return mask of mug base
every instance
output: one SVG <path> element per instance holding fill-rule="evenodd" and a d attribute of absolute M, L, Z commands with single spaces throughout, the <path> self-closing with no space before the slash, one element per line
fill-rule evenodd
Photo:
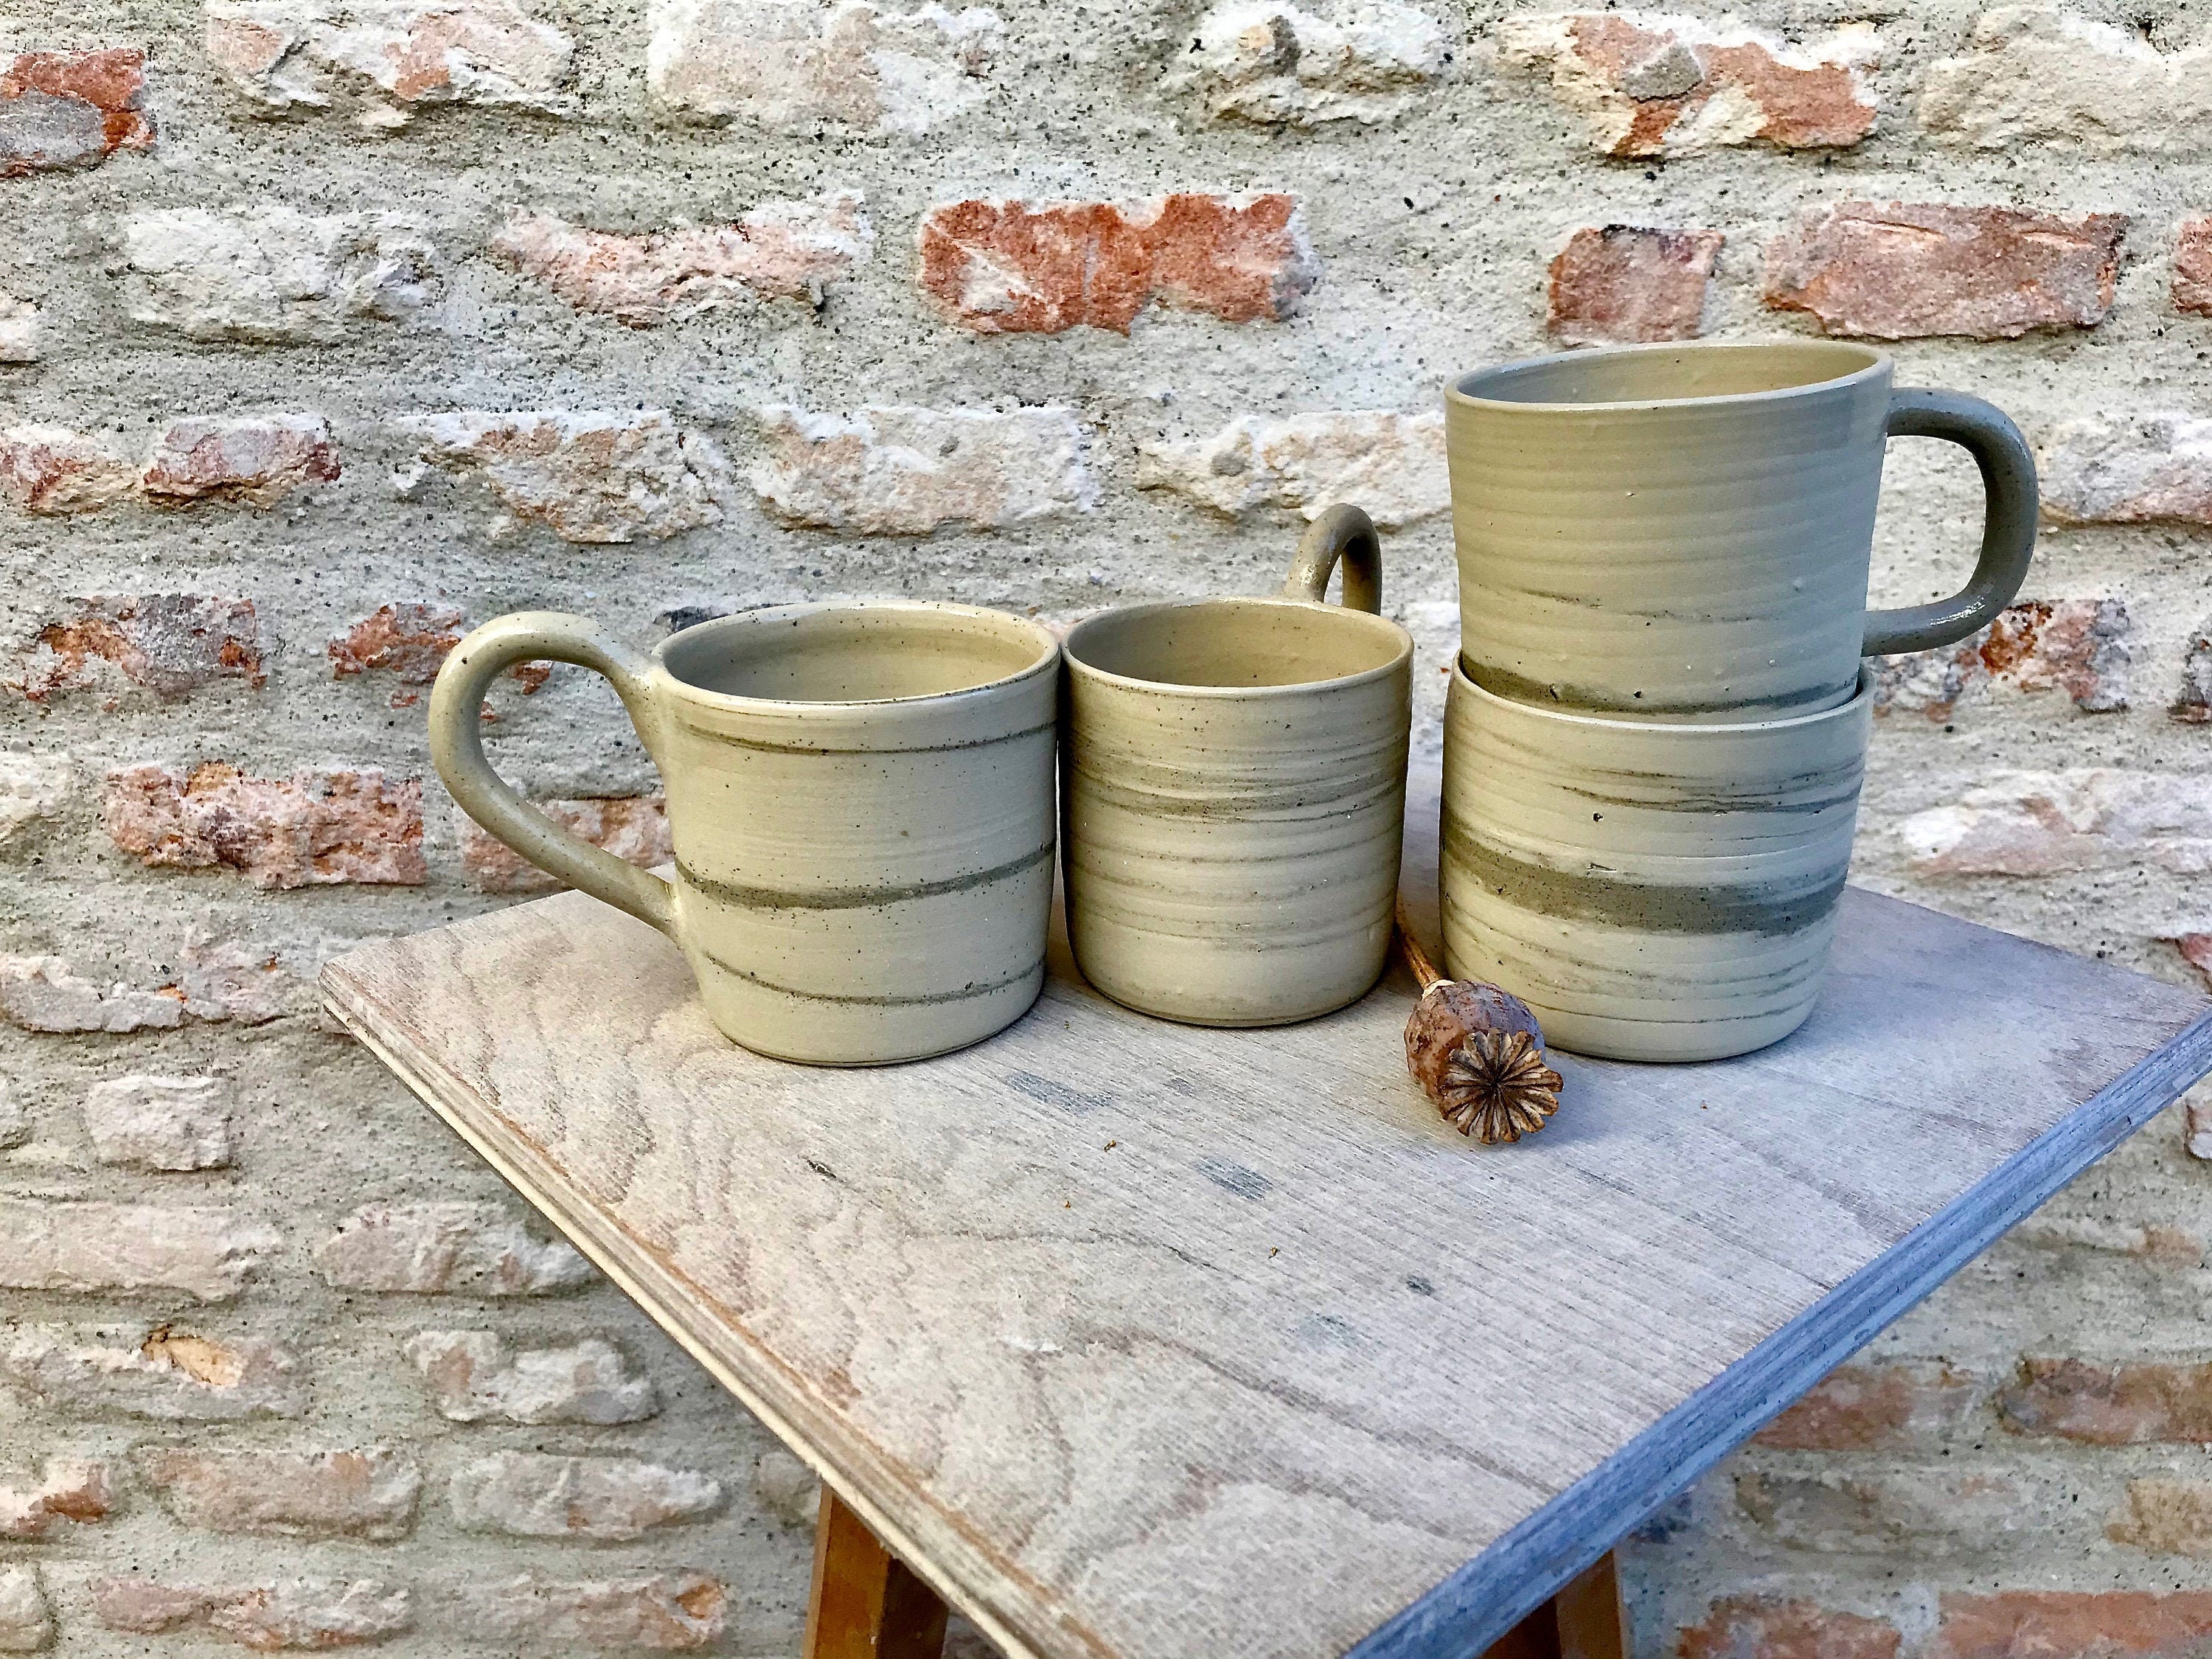
<path fill-rule="evenodd" d="M 1578 1013 L 1529 1005 L 1541 1025 L 1547 1046 L 1585 1057 L 1650 1063 L 1688 1063 L 1734 1058 L 1767 1048 L 1790 1036 L 1809 1017 L 1816 1000 L 1808 1000 L 1797 1007 L 1736 1019 L 1691 1022 L 1649 1021 Z"/>
<path fill-rule="evenodd" d="M 1379 980 L 1387 963 L 1387 953 L 1360 977 L 1338 977 L 1293 1003 L 1255 991 L 1242 994 L 1234 988 L 1224 988 L 1217 982 L 1202 994 L 1126 982 L 1109 974 L 1103 977 L 1084 964 L 1080 951 L 1075 952 L 1078 967 L 1091 987 L 1117 1004 L 1146 1016 L 1188 1026 L 1217 1029 L 1257 1029 L 1299 1024 L 1332 1013 L 1363 999 Z"/>

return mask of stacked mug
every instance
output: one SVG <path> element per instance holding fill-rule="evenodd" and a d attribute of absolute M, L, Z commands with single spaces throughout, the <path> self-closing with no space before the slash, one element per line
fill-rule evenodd
<path fill-rule="evenodd" d="M 1552 1042 L 1588 1054 L 1642 1060 L 1711 1060 L 1760 1048 L 1798 1027 L 1818 995 L 1849 860 L 1872 709 L 1863 656 L 1936 648 L 1990 623 L 2019 589 L 2033 549 L 2038 493 L 2031 454 L 2009 419 L 1982 400 L 1941 391 L 1895 389 L 1886 355 L 1839 342 L 1635 347 L 1548 357 L 1463 376 L 1448 393 L 1447 433 L 1463 630 L 1446 713 L 1441 886 L 1448 971 L 1501 985 L 1531 1005 Z M 1937 436 L 1965 446 L 1978 464 L 1987 499 L 1982 548 L 1972 580 L 1954 598 L 1901 610 L 1868 611 L 1869 563 L 1887 437 Z"/>

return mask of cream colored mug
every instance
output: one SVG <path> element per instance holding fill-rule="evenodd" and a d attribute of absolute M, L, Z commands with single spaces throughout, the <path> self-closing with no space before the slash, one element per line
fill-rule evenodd
<path fill-rule="evenodd" d="M 502 617 L 475 630 L 450 653 L 434 684 L 429 712 L 432 757 L 450 793 L 475 821 L 535 865 L 663 931 L 684 951 L 714 1024 L 744 1047 L 775 1057 L 825 1065 L 872 1064 L 923 1057 L 976 1042 L 1019 1018 L 1042 989 L 1054 846 L 1054 757 L 1060 647 L 1038 624 L 976 607 L 898 600 L 783 605 L 686 628 L 644 656 L 583 617 L 541 611 Z M 480 710 L 489 680 L 518 661 L 579 663 L 611 680 L 664 781 L 676 863 L 674 882 L 631 866 L 549 822 L 493 773 L 482 750 Z"/>
<path fill-rule="evenodd" d="M 1981 399 L 1942 391 L 1892 388 L 1892 360 L 1856 343 L 1803 340 L 1769 344 L 1673 344 L 1565 354 L 1464 376 L 1447 395 L 1448 451 L 1460 581 L 1462 660 L 1475 683 L 1504 697 L 1597 715 L 1729 723 L 1806 714 L 1850 701 L 1863 658 L 1949 645 L 1990 623 L 2018 591 L 2033 551 L 2038 502 L 2033 457 L 2011 421 Z M 1948 600 L 1868 613 L 1870 555 L 1887 438 L 1893 434 L 1942 437 L 1966 447 L 1980 465 L 1987 505 L 1979 562 L 1967 586 Z"/>
<path fill-rule="evenodd" d="M 1808 1018 L 1821 986 L 1850 858 L 1870 721 L 1869 681 L 1838 708 L 1782 720 L 1729 724 L 1602 719 L 1493 696 L 1459 669 L 1452 676 L 1445 722 L 1441 881 L 1447 971 L 1498 984 L 1531 1006 L 1551 1042 L 1571 1051 L 1628 1060 L 1702 1060 L 1742 1054 L 1779 1040 Z"/>
<path fill-rule="evenodd" d="M 1386 963 L 1401 854 L 1413 647 L 1406 629 L 1381 616 L 1380 544 L 1364 513 L 1338 506 L 1317 520 L 1302 542 L 1283 597 L 1206 599 L 1132 605 L 1085 621 L 1066 636 L 1061 764 L 1064 882 L 1070 944 L 1084 975 L 1104 994 L 1146 1013 L 1199 1024 L 1253 1027 L 1306 1019 L 1347 1004 L 1370 988 Z M 1340 555 L 1345 568 L 1342 605 L 1322 602 Z"/>

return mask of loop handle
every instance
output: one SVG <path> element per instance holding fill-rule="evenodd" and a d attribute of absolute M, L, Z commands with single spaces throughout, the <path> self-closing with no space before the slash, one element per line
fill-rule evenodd
<path fill-rule="evenodd" d="M 1346 607 L 1379 614 L 1382 603 L 1382 558 L 1378 535 L 1368 514 L 1355 505 L 1340 504 L 1326 509 L 1312 524 L 1298 544 L 1283 592 L 1284 597 L 1324 603 L 1331 574 L 1341 558 L 1344 568 L 1341 603 Z"/>
<path fill-rule="evenodd" d="M 675 915 L 672 884 L 587 842 L 532 808 L 493 770 L 483 750 L 480 712 L 491 678 L 517 663 L 537 660 L 562 661 L 592 669 L 612 683 L 649 754 L 655 750 L 656 723 L 647 659 L 586 617 L 544 611 L 514 613 L 495 619 L 473 630 L 449 653 L 434 684 L 428 713 L 431 755 L 438 774 L 456 801 L 477 823 L 525 859 L 569 884 L 672 935 Z"/>
<path fill-rule="evenodd" d="M 1984 536 L 1976 568 L 1966 587 L 1948 599 L 1916 606 L 1873 611 L 1867 617 L 1863 655 L 1887 655 L 1930 649 L 1956 642 L 1991 623 L 2017 593 L 2027 573 L 2034 546 L 2039 505 L 2038 484 L 2033 454 L 2017 427 L 2002 411 L 1982 399 L 1952 392 L 1912 388 L 1892 392 L 1887 431 L 1895 436 L 1930 436 L 1960 444 L 1972 454 L 1982 474 L 1986 501 Z"/>

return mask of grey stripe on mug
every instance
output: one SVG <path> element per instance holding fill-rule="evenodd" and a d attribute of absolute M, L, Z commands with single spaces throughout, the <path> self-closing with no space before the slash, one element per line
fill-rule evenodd
<path fill-rule="evenodd" d="M 1570 872 L 1514 856 L 1485 842 L 1459 822 L 1448 820 L 1444 828 L 1444 858 L 1493 892 L 1537 915 L 1596 921 L 1634 931 L 1692 934 L 1753 933 L 1778 938 L 1794 934 L 1813 924 L 1834 906 L 1845 883 L 1849 848 L 1836 864 L 1787 881 L 1650 884 L 1613 874 Z"/>
<path fill-rule="evenodd" d="M 902 746 L 888 740 L 866 746 L 836 746 L 814 744 L 785 744 L 739 737 L 686 720 L 678 714 L 672 717 L 674 723 L 690 734 L 710 742 L 754 751 L 814 757 L 842 756 L 887 756 L 945 753 L 987 748 L 1056 730 L 1058 720 L 984 738 L 932 744 Z"/>
<path fill-rule="evenodd" d="M 701 876 L 678 860 L 676 868 L 685 885 L 720 902 L 747 909 L 790 910 L 832 910 L 870 908 L 970 890 L 1014 877 L 1051 860 L 1055 848 L 1048 842 L 1021 858 L 992 868 L 958 876 L 905 884 L 856 885 L 806 890 L 782 889 L 743 884 Z"/>
<path fill-rule="evenodd" d="M 899 1008 L 957 1004 L 991 996 L 1041 976 L 1045 967 L 1042 957 L 1012 975 L 982 984 L 970 984 L 958 990 L 906 996 L 847 994 L 792 987 L 739 969 L 709 951 L 701 952 L 719 969 L 754 987 L 805 1000 L 859 1007 Z"/>

